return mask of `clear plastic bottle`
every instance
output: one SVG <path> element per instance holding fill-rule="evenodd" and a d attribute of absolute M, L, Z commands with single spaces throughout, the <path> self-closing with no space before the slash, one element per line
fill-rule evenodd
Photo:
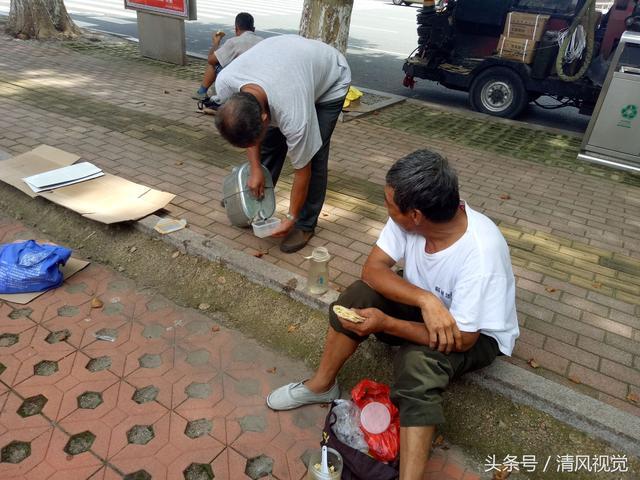
<path fill-rule="evenodd" d="M 320 295 L 324 293 L 328 290 L 328 284 L 329 274 L 328 265 L 330 258 L 327 248 L 323 247 L 316 247 L 313 251 L 311 256 L 307 257 L 310 261 L 307 285 L 308 290 L 311 294 Z"/>

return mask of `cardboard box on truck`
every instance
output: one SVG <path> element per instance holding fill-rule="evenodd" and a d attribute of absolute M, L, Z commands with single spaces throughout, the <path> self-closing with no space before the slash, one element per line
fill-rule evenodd
<path fill-rule="evenodd" d="M 508 38 L 517 38 L 533 40 L 535 43 L 542 38 L 549 16 L 545 15 L 516 12 L 509 12 L 506 19 L 503 35 Z"/>
<path fill-rule="evenodd" d="M 497 51 L 497 56 L 507 59 L 516 61 L 527 64 L 531 64 L 533 61 L 535 52 L 536 42 L 532 40 L 516 38 L 508 38 L 502 35 L 498 44 Z"/>

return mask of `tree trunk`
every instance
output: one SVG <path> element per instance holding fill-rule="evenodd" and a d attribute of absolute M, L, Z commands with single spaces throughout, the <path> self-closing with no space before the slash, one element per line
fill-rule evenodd
<path fill-rule="evenodd" d="M 67 13 L 63 0 L 11 0 L 9 18 L 6 29 L 9 34 L 24 39 L 32 38 L 41 40 L 48 39 L 74 38 L 82 32 L 75 24 Z"/>
<path fill-rule="evenodd" d="M 300 24 L 300 35 L 308 38 L 320 40 L 335 47 L 344 54 L 346 52 L 350 21 L 353 4 L 353 0 L 304 0 L 304 4 Z"/>

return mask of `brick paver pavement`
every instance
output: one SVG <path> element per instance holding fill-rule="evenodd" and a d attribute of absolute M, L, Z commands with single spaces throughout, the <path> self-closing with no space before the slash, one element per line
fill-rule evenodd
<path fill-rule="evenodd" d="M 255 238 L 250 231 L 231 227 L 220 204 L 223 177 L 232 166 L 245 161 L 244 153 L 227 145 L 216 133 L 210 117 L 196 114 L 190 95 L 196 84 L 202 64 L 179 68 L 137 58 L 134 46 L 84 42 L 65 46 L 0 38 L 0 110 L 0 147 L 16 155 L 43 142 L 73 152 L 113 173 L 178 195 L 168 209 L 172 215 L 188 219 L 191 229 L 247 252 L 263 251 L 263 260 L 304 275 L 312 247 L 324 244 L 333 255 L 330 274 L 333 285 L 339 289 L 355 280 L 387 216 L 381 200 L 385 173 L 393 161 L 412 150 L 428 146 L 446 154 L 458 169 L 464 198 L 498 223 L 509 243 L 517 281 L 517 300 L 522 333 L 513 360 L 528 369 L 526 362 L 533 358 L 545 375 L 636 415 L 640 415 L 640 253 L 640 177 L 575 161 L 580 139 L 457 112 L 441 111 L 413 102 L 395 106 L 368 117 L 338 125 L 332 141 L 329 191 L 317 231 L 309 246 L 295 254 L 282 254 L 274 240 Z M 285 170 L 277 192 L 279 213 L 285 213 L 292 172 Z"/>
<path fill-rule="evenodd" d="M 276 386 L 309 373 L 302 364 L 266 349 L 241 334 L 219 326 L 213 316 L 180 307 L 144 289 L 104 266 L 95 263 L 66 281 L 61 288 L 46 293 L 25 306 L 0 301 L 0 477 L 4 479 L 149 479 L 188 480 L 260 478 L 300 479 L 305 476 L 304 458 L 308 451 L 318 449 L 327 408 L 314 406 L 288 412 L 274 412 L 265 407 L 264 396 Z M 480 479 L 479 475 L 465 466 L 471 462 L 459 451 L 437 449 L 429 464 L 426 479 L 441 480 Z M 0 217 L 0 244 L 27 238 L 47 240 L 17 224 Z M 94 297 L 102 300 L 102 307 L 91 308 Z"/>

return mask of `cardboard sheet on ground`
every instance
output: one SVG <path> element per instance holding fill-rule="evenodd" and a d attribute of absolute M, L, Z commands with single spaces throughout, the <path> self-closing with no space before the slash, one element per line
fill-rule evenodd
<path fill-rule="evenodd" d="M 0 162 L 0 180 L 13 186 L 33 198 L 40 196 L 89 218 L 106 224 L 139 219 L 165 207 L 176 195 L 131 182 L 120 177 L 109 174 L 80 183 L 47 192 L 36 193 L 21 179 L 34 175 L 73 164 L 81 157 L 53 147 L 42 145 L 29 152 Z"/>
<path fill-rule="evenodd" d="M 18 304 L 26 304 L 48 291 L 14 294 L 0 294 L 0 300 Z M 85 268 L 90 262 L 71 257 L 67 262 L 66 265 L 60 268 L 61 271 L 65 280 Z"/>

